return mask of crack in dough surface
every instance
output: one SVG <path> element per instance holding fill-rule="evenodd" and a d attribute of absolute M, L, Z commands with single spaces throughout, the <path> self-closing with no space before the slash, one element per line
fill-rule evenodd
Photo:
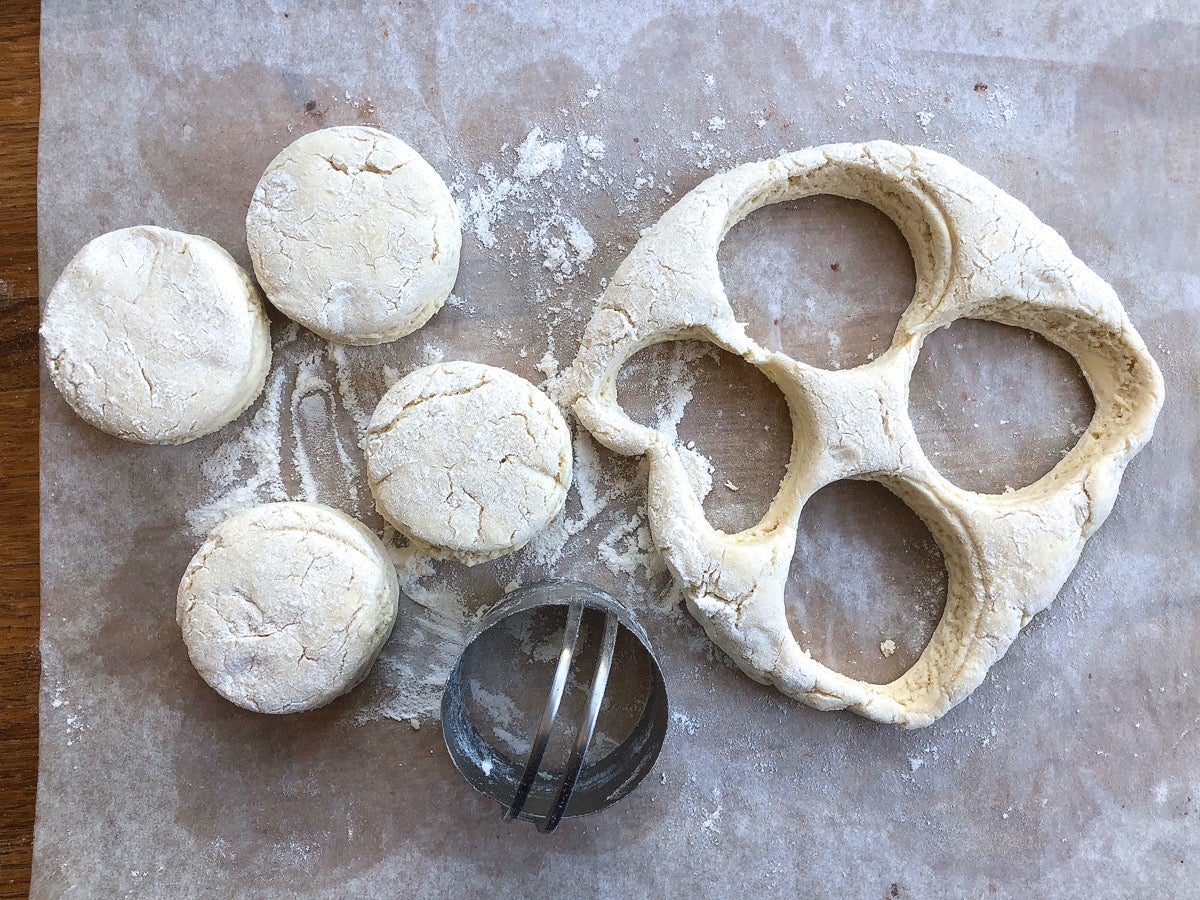
<path fill-rule="evenodd" d="M 372 417 L 365 444 L 369 483 L 380 513 L 406 535 L 441 554 L 472 565 L 518 549 L 553 520 L 563 506 L 571 479 L 571 433 L 556 405 L 529 382 L 500 368 L 460 361 L 434 364 L 417 370 L 393 386 L 381 400 Z"/>
<path fill-rule="evenodd" d="M 259 506 L 236 515 L 215 528 L 190 563 L 179 585 L 176 616 L 193 665 L 208 684 L 236 705 L 263 713 L 288 713 L 318 708 L 353 688 L 365 676 L 391 632 L 398 609 L 398 580 L 382 542 L 361 524 L 335 509 L 312 503 L 288 502 Z"/>
<path fill-rule="evenodd" d="M 366 345 L 392 341 L 420 328 L 440 309 L 456 280 L 461 244 L 459 210 L 438 172 L 401 139 L 374 128 L 342 125 L 307 134 L 284 149 L 269 165 L 256 188 L 247 215 L 247 241 L 256 274 L 268 298 L 281 311 L 323 337 L 339 343 Z"/>
<path fill-rule="evenodd" d="M 218 429 L 239 416 L 262 391 L 271 358 L 269 326 L 257 288 L 229 254 L 210 239 L 151 226 L 138 226 L 107 233 L 86 244 L 66 267 L 47 298 L 41 331 L 45 344 L 45 359 L 52 381 L 73 409 L 93 426 L 118 437 L 149 444 L 180 444 Z"/>

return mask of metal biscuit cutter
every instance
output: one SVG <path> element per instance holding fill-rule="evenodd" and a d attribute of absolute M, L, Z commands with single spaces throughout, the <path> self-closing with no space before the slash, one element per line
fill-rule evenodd
<path fill-rule="evenodd" d="M 454 764 L 474 788 L 504 807 L 504 819 L 533 822 L 542 833 L 552 832 L 564 817 L 578 817 L 603 810 L 631 792 L 652 770 L 666 735 L 669 709 L 664 679 L 646 634 L 629 609 L 608 594 L 583 582 L 555 579 L 524 586 L 503 597 L 482 619 L 448 677 L 441 704 L 443 738 Z M 523 755 L 524 742 L 497 725 L 497 712 L 516 709 L 511 698 L 485 684 L 513 678 L 535 714 L 546 681 L 520 669 L 519 633 L 531 667 L 538 658 L 555 664 L 538 725 Z M 628 727 L 622 739 L 596 735 L 603 709 L 611 721 L 623 710 Z M 623 693 L 639 694 L 637 702 L 620 704 L 610 693 L 613 676 L 622 681 Z M 562 630 L 561 646 L 556 651 L 544 632 Z M 513 751 L 511 756 L 496 746 L 503 741 Z"/>

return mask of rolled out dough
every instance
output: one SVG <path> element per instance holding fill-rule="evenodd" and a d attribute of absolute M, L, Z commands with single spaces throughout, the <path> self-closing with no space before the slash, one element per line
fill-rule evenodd
<path fill-rule="evenodd" d="M 257 276 L 269 300 L 285 314 L 333 342 L 361 345 L 389 342 L 420 328 L 442 306 L 456 280 L 461 242 L 458 208 L 438 173 L 402 140 L 377 129 L 359 126 L 327 128 L 305 135 L 283 150 L 267 168 L 254 193 L 247 216 L 247 241 Z"/>
<path fill-rule="evenodd" d="M 447 362 L 420 368 L 393 386 L 376 407 L 368 431 L 366 450 L 369 483 L 380 513 L 413 540 L 429 545 L 434 552 L 472 565 L 521 548 L 560 512 L 571 481 L 571 434 L 556 405 L 529 382 L 505 370 L 469 362 Z"/>
<path fill-rule="evenodd" d="M 576 416 L 599 441 L 618 453 L 648 457 L 647 513 L 654 538 L 698 622 L 747 674 L 821 710 L 849 709 L 868 718 L 912 728 L 930 724 L 973 691 L 1034 615 L 1051 602 L 1079 558 L 1084 544 L 1112 509 L 1126 464 L 1149 439 L 1164 398 L 1162 375 L 1110 286 L 1071 253 L 1064 240 L 1015 199 L 954 160 L 928 149 L 878 141 L 809 148 L 736 168 L 704 180 L 647 230 L 605 288 L 569 373 Z M 887 351 L 867 364 L 838 372 L 818 369 L 756 344 L 739 323 L 720 277 L 717 250 L 728 229 L 757 208 L 821 193 L 871 202 L 894 221 L 910 244 L 916 273 L 916 291 Z M 910 506 L 928 526 L 947 562 L 948 590 L 943 616 L 915 665 L 888 685 L 865 682 L 830 669 L 813 658 L 792 633 L 784 598 L 804 503 L 822 486 L 847 478 L 879 481 Z M 926 336 L 960 318 L 986 319 L 1038 332 L 1074 356 L 1093 391 L 1096 413 L 1076 444 L 1047 475 L 1010 493 L 990 496 L 963 490 L 948 482 L 923 451 L 908 412 L 909 379 Z M 775 499 L 758 525 L 728 535 L 709 524 L 673 438 L 633 421 L 619 405 L 615 384 L 620 368 L 638 349 L 680 338 L 707 340 L 759 368 L 785 394 L 792 419 L 793 453 Z"/>
<path fill-rule="evenodd" d="M 236 705 L 263 713 L 288 713 L 318 708 L 351 689 L 365 676 L 390 633 L 397 613 L 398 589 L 397 575 L 380 540 L 361 524 L 335 509 L 312 503 L 288 502 L 259 506 L 235 515 L 214 529 L 188 566 L 177 593 L 177 619 L 193 665 L 208 684 Z"/>
<path fill-rule="evenodd" d="M 256 287 L 228 253 L 209 239 L 152 226 L 137 226 L 104 234 L 85 245 L 66 267 L 47 298 L 41 330 L 45 343 L 45 359 L 52 381 L 73 409 L 92 425 L 112 435 L 148 444 L 180 444 L 218 429 L 240 415 L 262 391 L 271 358 L 269 325 Z"/>

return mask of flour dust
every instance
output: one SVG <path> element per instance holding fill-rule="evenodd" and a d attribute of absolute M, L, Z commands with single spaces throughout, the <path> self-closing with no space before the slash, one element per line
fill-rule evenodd
<path fill-rule="evenodd" d="M 353 720 L 360 723 L 385 718 L 418 723 L 437 716 L 443 683 L 481 612 L 507 589 L 548 576 L 578 577 L 622 596 L 642 597 L 640 612 L 677 614 L 679 595 L 652 540 L 645 510 L 646 473 L 642 462 L 615 457 L 574 424 L 574 480 L 563 512 L 521 552 L 472 568 L 423 556 L 378 516 L 366 485 L 362 443 L 373 408 L 388 387 L 417 367 L 460 355 L 470 339 L 433 341 L 434 327 L 380 348 L 330 345 L 292 323 L 275 326 L 274 361 L 264 394 L 249 419 L 212 450 L 202 466 L 205 495 L 186 513 L 189 526 L 198 537 L 232 514 L 258 504 L 291 499 L 325 503 L 357 517 L 382 536 L 394 555 L 403 595 L 394 633 L 363 688 Z M 596 299 L 642 229 L 654 223 L 675 197 L 676 171 L 739 162 L 720 144 L 730 115 L 716 104 L 694 123 L 674 122 L 679 137 L 659 151 L 615 154 L 612 141 L 620 134 L 605 117 L 604 84 L 593 84 L 554 119 L 517 132 L 485 161 L 447 179 L 463 216 L 464 244 L 509 268 L 510 289 L 529 299 L 530 318 L 521 322 L 487 322 L 488 300 L 477 292 L 450 296 L 446 308 L 497 337 L 523 341 L 506 360 L 493 353 L 487 362 L 542 375 L 544 388 L 561 406 L 564 375 Z M 706 351 L 701 345 L 674 344 L 653 379 L 670 387 L 648 422 L 673 440 L 692 396 L 694 362 Z M 694 490 L 701 499 L 713 488 L 713 465 L 693 446 L 678 446 Z M 598 233 L 596 224 L 616 221 L 621 233 Z"/>

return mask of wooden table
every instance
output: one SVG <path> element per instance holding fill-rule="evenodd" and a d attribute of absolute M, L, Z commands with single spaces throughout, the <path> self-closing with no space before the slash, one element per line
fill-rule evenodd
<path fill-rule="evenodd" d="M 0 7 L 0 508 L 5 518 L 0 541 L 0 898 L 27 896 L 29 885 L 38 761 L 39 608 L 38 529 L 38 302 L 36 165 L 39 106 L 39 8 L 36 0 L 9 0 Z"/>

